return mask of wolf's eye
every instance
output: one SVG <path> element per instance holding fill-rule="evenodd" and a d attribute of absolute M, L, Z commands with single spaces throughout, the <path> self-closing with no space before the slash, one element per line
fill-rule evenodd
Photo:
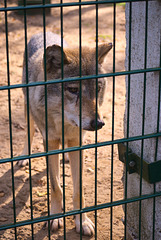
<path fill-rule="evenodd" d="M 77 94 L 79 93 L 79 89 L 75 87 L 68 87 L 67 89 L 70 93 Z"/>

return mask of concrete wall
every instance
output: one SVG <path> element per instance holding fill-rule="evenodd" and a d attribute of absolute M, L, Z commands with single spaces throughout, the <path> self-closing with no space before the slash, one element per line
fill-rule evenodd
<path fill-rule="evenodd" d="M 143 104 L 144 82 L 144 74 L 136 74 L 131 76 L 130 98 L 128 100 L 128 77 L 126 77 L 126 106 L 124 128 L 125 138 L 127 135 L 127 101 L 130 100 L 129 137 L 134 136 L 142 135 L 142 124 Z M 144 69 L 145 45 L 145 14 L 146 2 L 137 2 L 132 4 L 132 13 L 131 46 L 131 70 L 138 69 Z M 149 1 L 148 6 L 148 27 L 147 50 L 147 68 L 158 67 L 160 66 L 160 49 L 161 15 L 161 6 L 159 1 Z M 146 73 L 146 95 L 145 118 L 145 134 L 155 133 L 157 129 L 158 101 L 159 81 L 159 73 L 157 72 Z M 153 236 L 153 199 L 142 201 L 141 222 L 141 239 L 146 240 L 151 240 Z M 128 204 L 127 211 L 127 227 L 128 233 L 127 240 L 139 238 L 139 202 Z M 140 176 L 137 174 L 128 175 L 128 179 L 127 190 L 128 198 L 139 196 L 140 190 Z M 156 139 L 144 140 L 144 154 L 143 158 L 149 162 L 153 162 L 155 158 L 156 143 Z M 156 198 L 155 232 L 155 240 L 161 240 L 161 198 Z M 128 70 L 129 51 L 129 2 L 126 6 L 126 70 Z M 141 141 L 129 142 L 129 146 L 137 155 L 141 156 Z M 149 184 L 143 180 L 142 187 L 142 194 L 154 193 L 154 188 L 153 184 Z M 161 160 L 161 138 L 159 140 L 157 160 Z M 161 183 L 156 183 L 156 190 L 161 192 Z M 161 126 L 161 120 L 160 122 L 160 128 Z"/>

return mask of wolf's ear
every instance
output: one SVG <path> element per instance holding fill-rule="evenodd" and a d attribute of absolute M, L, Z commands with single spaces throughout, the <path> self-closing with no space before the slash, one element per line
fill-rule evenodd
<path fill-rule="evenodd" d="M 60 46 L 56 45 L 52 45 L 52 46 L 47 47 L 46 52 L 46 67 L 47 71 L 50 71 L 52 69 L 57 69 L 61 68 L 62 58 L 62 48 Z M 69 62 L 66 55 L 63 50 L 63 64 L 69 64 Z"/>
<path fill-rule="evenodd" d="M 107 54 L 111 49 L 112 47 L 112 43 L 107 43 L 99 45 L 98 46 L 98 63 L 101 64 L 103 63 L 104 59 Z"/>

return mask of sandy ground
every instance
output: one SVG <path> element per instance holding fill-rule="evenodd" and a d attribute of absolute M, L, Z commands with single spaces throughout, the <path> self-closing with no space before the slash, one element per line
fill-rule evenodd
<path fill-rule="evenodd" d="M 8 22 L 9 58 L 10 84 L 16 84 L 21 83 L 23 53 L 25 44 L 24 35 L 24 18 L 12 12 L 8 12 Z M 32 186 L 33 217 L 47 216 L 47 194 L 46 161 L 44 157 L 31 160 Z M 30 186 L 29 167 L 19 168 L 14 161 L 13 168 L 15 193 L 16 215 L 17 222 L 27 220 L 31 218 L 30 203 Z M 25 122 L 23 108 L 23 96 L 22 89 L 11 90 L 11 100 L 12 136 L 13 156 L 17 156 L 21 154 L 23 147 L 25 135 Z M 100 204 L 111 202 L 111 146 L 98 148 L 97 185 L 97 203 Z M 14 222 L 13 211 L 12 177 L 11 163 L 4 163 L 0 165 L 0 225 L 9 224 Z M 8 91 L 0 91 L 0 159 L 11 157 L 9 124 Z M 64 38 L 70 46 L 78 47 L 79 43 L 79 11 L 78 7 L 66 7 L 63 11 L 63 28 Z M 95 202 L 95 150 L 92 149 L 84 151 L 85 164 L 84 171 L 84 183 L 86 206 L 93 206 Z M 115 77 L 115 112 L 114 139 L 118 139 L 123 137 L 123 121 L 125 101 L 125 84 L 124 77 Z M 125 10 L 123 6 L 117 5 L 116 12 L 116 71 L 120 71 L 124 70 L 125 47 Z M 113 6 L 100 5 L 98 12 L 98 34 L 100 43 L 113 41 Z M 95 46 L 95 19 L 96 13 L 95 6 L 84 6 L 82 9 L 82 45 Z M 111 140 L 112 132 L 112 104 L 113 78 L 108 78 L 108 87 L 103 108 L 104 120 L 106 124 L 104 128 L 98 132 L 98 142 Z M 5 18 L 4 13 L 0 12 L 0 86 L 8 85 L 7 70 L 6 51 Z M 123 199 L 123 185 L 121 180 L 123 169 L 123 165 L 118 159 L 117 146 L 114 146 L 113 165 L 113 201 Z M 97 211 L 97 239 L 102 240 L 106 240 L 110 239 L 110 216 L 111 208 L 100 210 Z M 118 240 L 123 239 L 124 230 L 124 226 L 122 222 L 123 214 L 122 206 L 113 207 L 113 227 L 112 232 L 113 240 Z M 51 11 L 51 15 L 46 17 L 46 30 L 60 34 L 60 9 L 54 7 Z M 43 18 L 40 16 L 27 16 L 27 31 L 28 39 L 35 33 L 43 31 Z M 66 211 L 72 210 L 72 185 L 69 164 L 65 164 L 65 185 Z M 66 239 L 71 240 L 81 239 L 75 231 L 73 217 L 67 217 L 66 222 Z M 47 233 L 47 229 L 43 229 L 44 223 L 38 223 L 33 225 L 34 231 L 34 239 L 44 240 L 48 239 Z M 17 228 L 17 239 L 31 239 L 31 225 L 22 226 Z M 35 134 L 32 150 L 32 153 L 43 152 L 42 139 L 38 129 Z M 15 239 L 14 228 L 0 232 L 0 239 Z M 113 60 L 113 52 L 111 51 L 108 56 L 104 66 L 107 72 L 112 72 Z M 62 229 L 55 233 L 51 233 L 51 239 L 64 239 L 64 233 Z M 94 142 L 94 133 L 87 133 L 86 136 L 85 144 L 89 144 Z M 95 212 L 91 212 L 87 215 L 94 221 Z M 17 1 L 8 1 L 8 6 L 15 6 Z M 82 239 L 88 239 L 86 236 Z M 91 239 L 95 239 L 94 235 Z"/>

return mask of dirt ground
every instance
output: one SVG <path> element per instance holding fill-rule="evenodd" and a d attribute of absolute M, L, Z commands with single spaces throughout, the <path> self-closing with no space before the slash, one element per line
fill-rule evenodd
<path fill-rule="evenodd" d="M 7 14 L 8 21 L 9 59 L 10 84 L 17 84 L 21 83 L 23 53 L 25 44 L 24 31 L 24 17 L 12 11 Z M 42 157 L 31 160 L 32 186 L 33 217 L 47 216 L 47 195 L 46 160 Z M 18 168 L 15 161 L 13 165 L 15 194 L 16 216 L 16 222 L 29 220 L 31 216 L 30 205 L 30 186 L 29 167 Z M 13 144 L 13 156 L 17 156 L 21 154 L 23 147 L 25 135 L 25 121 L 23 109 L 23 97 L 22 88 L 11 90 L 12 146 Z M 109 203 L 111 200 L 111 146 L 98 148 L 97 187 L 97 204 Z M 0 225 L 9 224 L 14 223 L 13 207 L 12 178 L 11 163 L 4 163 L 0 165 Z M 9 122 L 8 90 L 0 91 L 0 159 L 11 157 Z M 63 9 L 63 29 L 64 39 L 68 42 L 69 46 L 79 47 L 79 11 L 78 7 L 67 7 Z M 84 150 L 85 165 L 84 168 L 84 183 L 86 206 L 93 206 L 95 202 L 95 149 Z M 125 49 L 125 7 L 117 4 L 116 13 L 116 58 L 115 63 L 116 71 L 120 71 L 124 70 Z M 118 139 L 123 137 L 123 121 L 125 102 L 125 81 L 124 76 L 115 78 L 115 102 L 114 139 Z M 113 41 L 113 5 L 99 5 L 98 14 L 98 31 L 99 43 Z M 96 11 L 95 6 L 82 6 L 82 45 L 95 46 L 96 24 Z M 104 115 L 105 127 L 98 132 L 98 141 L 101 142 L 111 140 L 112 134 L 112 113 L 113 79 L 109 77 L 108 82 L 108 87 L 102 111 Z M 3 12 L 0 13 L 0 86 L 8 85 L 7 71 L 6 48 L 5 21 L 5 16 Z M 115 201 L 123 199 L 123 185 L 121 180 L 123 171 L 123 165 L 118 159 L 118 155 L 117 146 L 114 146 L 113 164 L 113 201 Z M 97 239 L 102 240 L 106 240 L 110 239 L 110 208 L 97 210 Z M 112 232 L 113 240 L 118 240 L 123 239 L 124 227 L 122 220 L 124 216 L 122 206 L 113 207 L 113 227 Z M 51 31 L 60 34 L 60 8 L 51 8 L 51 16 L 46 16 L 46 31 Z M 34 34 L 43 31 L 43 19 L 40 14 L 35 16 L 27 16 L 27 33 L 28 39 Z M 65 187 L 66 211 L 72 210 L 72 185 L 69 164 L 65 164 Z M 79 235 L 75 231 L 73 217 L 66 217 L 66 240 L 75 240 L 80 239 Z M 44 240 L 48 239 L 47 230 L 43 228 L 44 223 L 41 222 L 33 225 L 34 231 L 34 239 Z M 30 224 L 22 227 L 17 227 L 17 239 L 27 240 L 32 238 Z M 37 129 L 32 148 L 32 153 L 43 152 L 42 137 Z M 104 65 L 107 72 L 113 72 L 113 52 L 111 51 L 108 56 Z M 0 231 L 0 239 L 15 239 L 14 229 Z M 51 239 L 64 239 L 64 233 L 63 229 L 55 233 L 51 233 Z M 90 144 L 94 142 L 94 133 L 87 132 L 84 144 Z M 17 1 L 7 1 L 9 6 L 16 6 Z M 91 212 L 87 214 L 94 221 L 95 212 Z M 4 7 L 1 0 L 0 7 Z M 96 239 L 94 236 L 89 239 Z M 83 239 L 88 239 L 88 237 L 83 237 Z"/>

